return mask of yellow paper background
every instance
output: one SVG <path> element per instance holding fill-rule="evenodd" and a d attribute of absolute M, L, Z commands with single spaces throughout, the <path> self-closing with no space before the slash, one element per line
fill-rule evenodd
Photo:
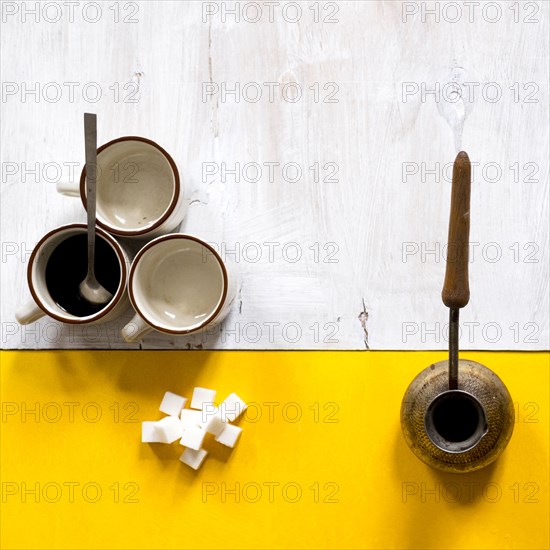
<path fill-rule="evenodd" d="M 409 451 L 400 433 L 399 406 L 407 385 L 422 368 L 446 356 L 436 352 L 179 352 L 18 351 L 1 353 L 1 479 L 2 483 L 1 548 L 130 548 L 476 548 L 549 548 L 549 353 L 464 353 L 464 358 L 479 361 L 495 371 L 504 380 L 517 404 L 518 417 L 511 443 L 498 461 L 484 470 L 468 475 L 443 474 L 430 470 Z M 140 444 L 141 421 L 161 418 L 158 406 L 167 389 L 190 397 L 195 385 L 217 389 L 220 400 L 233 390 L 253 405 L 249 417 L 241 421 L 242 436 L 233 452 L 209 441 L 210 454 L 197 474 L 178 461 L 183 447 Z M 21 411 L 37 407 L 39 419 L 29 412 L 22 423 Z M 23 488 L 35 489 L 37 483 L 40 495 L 22 494 Z M 98 486 L 102 493 L 97 503 L 85 501 L 94 499 Z M 134 502 L 123 502 L 135 489 Z M 71 502 L 69 484 L 76 484 Z"/>

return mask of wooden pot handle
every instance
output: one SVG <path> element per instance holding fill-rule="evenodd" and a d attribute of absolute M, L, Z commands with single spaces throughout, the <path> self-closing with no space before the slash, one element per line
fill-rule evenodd
<path fill-rule="evenodd" d="M 446 270 L 442 294 L 443 303 L 450 308 L 462 308 L 468 304 L 470 296 L 468 274 L 469 245 L 471 172 L 471 166 L 469 158 L 466 152 L 462 151 L 457 154 L 453 167 L 452 185 Z"/>

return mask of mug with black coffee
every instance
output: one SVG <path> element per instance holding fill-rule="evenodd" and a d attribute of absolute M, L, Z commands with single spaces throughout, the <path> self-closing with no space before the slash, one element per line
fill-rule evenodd
<path fill-rule="evenodd" d="M 128 303 L 126 291 L 129 259 L 125 250 L 111 235 L 97 227 L 95 270 L 97 279 L 114 297 L 107 303 L 99 305 L 91 304 L 80 295 L 79 286 L 87 271 L 87 241 L 85 224 L 71 224 L 56 228 L 44 236 L 34 248 L 29 261 L 27 272 L 28 285 L 33 299 L 16 310 L 16 318 L 19 323 L 26 324 L 33 322 L 45 315 L 62 322 L 74 324 L 97 323 L 109 320 L 119 314 Z"/>

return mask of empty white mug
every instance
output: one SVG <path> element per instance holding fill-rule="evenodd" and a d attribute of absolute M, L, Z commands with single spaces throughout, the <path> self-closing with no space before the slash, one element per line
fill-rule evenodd
<path fill-rule="evenodd" d="M 170 155 L 156 143 L 146 138 L 134 136 L 126 136 L 111 141 L 99 147 L 97 151 L 98 172 L 97 177 L 97 222 L 98 226 L 115 235 L 134 238 L 150 238 L 167 233 L 175 229 L 183 220 L 188 206 L 183 197 L 183 191 L 177 166 Z M 86 168 L 84 167 L 81 174 L 80 182 L 58 182 L 57 191 L 67 196 L 80 197 L 85 208 L 87 203 L 86 196 Z"/>
<path fill-rule="evenodd" d="M 77 235 L 82 235 L 83 252 L 82 257 L 87 258 L 86 240 L 87 228 L 86 224 L 69 224 L 55 229 L 43 236 L 34 248 L 30 257 L 27 270 L 28 285 L 33 299 L 19 307 L 15 314 L 17 321 L 21 324 L 29 324 L 46 315 L 58 321 L 71 324 L 98 323 L 112 319 L 128 306 L 126 288 L 128 277 L 129 260 L 127 254 L 121 245 L 111 235 L 96 227 L 96 238 L 103 241 L 109 245 L 116 256 L 118 263 L 119 280 L 114 291 L 112 299 L 93 314 L 82 316 L 76 315 L 63 308 L 51 294 L 47 283 L 47 269 L 51 269 L 49 262 L 54 252 L 70 237 Z M 62 268 L 66 271 L 74 257 L 67 255 Z M 86 264 L 84 264 L 83 279 L 86 273 Z M 50 271 L 48 277 L 53 277 Z"/>
<path fill-rule="evenodd" d="M 131 266 L 128 285 L 128 291 L 131 303 L 137 313 L 132 320 L 122 329 L 121 333 L 125 341 L 132 342 L 139 340 L 147 333 L 153 330 L 176 335 L 189 334 L 221 321 L 228 312 L 236 294 L 236 279 L 220 256 L 210 245 L 196 237 L 184 234 L 173 234 L 159 237 L 148 243 L 138 252 Z"/>

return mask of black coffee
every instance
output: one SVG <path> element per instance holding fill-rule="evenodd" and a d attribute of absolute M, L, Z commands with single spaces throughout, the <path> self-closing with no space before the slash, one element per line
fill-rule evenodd
<path fill-rule="evenodd" d="M 97 305 L 91 304 L 80 295 L 79 286 L 86 276 L 87 272 L 87 235 L 83 233 L 69 237 L 59 244 L 52 253 L 46 266 L 46 284 L 50 295 L 60 308 L 73 315 L 80 317 L 88 316 L 96 313 L 104 308 L 107 304 Z M 121 279 L 121 272 L 117 254 L 109 244 L 97 235 L 95 253 L 95 275 L 101 285 L 115 295 Z"/>
<path fill-rule="evenodd" d="M 453 396 L 447 396 L 436 403 L 433 410 L 433 423 L 436 431 L 445 439 L 451 442 L 460 442 L 465 441 L 474 435 L 482 420 L 475 402 L 470 398 L 461 394 Z"/>

